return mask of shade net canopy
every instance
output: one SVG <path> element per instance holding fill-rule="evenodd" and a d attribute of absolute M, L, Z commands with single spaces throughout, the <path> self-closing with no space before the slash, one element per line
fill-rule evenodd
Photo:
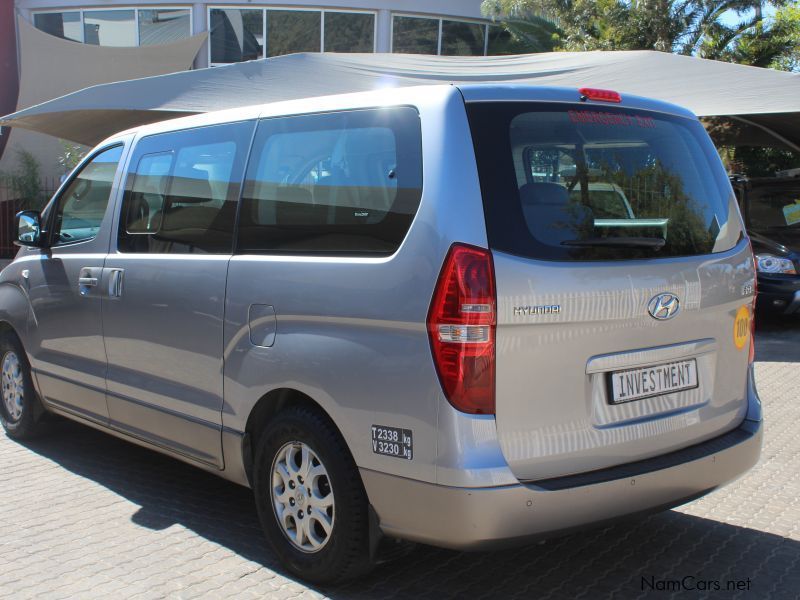
<path fill-rule="evenodd" d="M 119 130 L 176 117 L 264 103 L 393 87 L 450 83 L 454 84 L 501 83 L 569 87 L 599 87 L 659 99 L 687 107 L 699 116 L 737 116 L 780 135 L 788 142 L 800 147 L 800 74 L 784 72 L 652 51 L 568 52 L 489 57 L 448 57 L 394 54 L 298 54 L 94 86 L 43 103 L 0 118 L 0 125 L 25 128 L 92 146 Z"/>

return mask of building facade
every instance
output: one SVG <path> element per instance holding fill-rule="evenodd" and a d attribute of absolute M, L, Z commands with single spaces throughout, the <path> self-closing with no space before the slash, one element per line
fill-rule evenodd
<path fill-rule="evenodd" d="M 141 1 L 133 3 L 122 0 L 88 1 L 74 0 L 15 0 L 18 14 L 38 29 L 61 38 L 98 46 L 129 47 L 164 44 L 207 31 L 210 38 L 195 62 L 195 68 L 297 52 L 395 52 L 450 55 L 478 55 L 503 53 L 505 37 L 501 29 L 481 17 L 480 0 L 328 0 L 323 3 L 305 0 L 275 3 L 226 0 L 190 4 Z"/>

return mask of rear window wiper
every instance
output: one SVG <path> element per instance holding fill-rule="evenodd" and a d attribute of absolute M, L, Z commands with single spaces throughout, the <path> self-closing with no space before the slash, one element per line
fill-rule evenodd
<path fill-rule="evenodd" d="M 581 247 L 607 247 L 630 248 L 650 248 L 656 250 L 661 249 L 666 244 L 666 240 L 662 238 L 638 237 L 596 237 L 582 239 L 568 240 L 561 242 L 561 245 Z"/>

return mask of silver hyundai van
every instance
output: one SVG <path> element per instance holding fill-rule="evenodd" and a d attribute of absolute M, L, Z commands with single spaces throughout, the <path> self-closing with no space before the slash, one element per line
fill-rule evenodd
<path fill-rule="evenodd" d="M 0 274 L 2 421 L 8 435 L 19 440 L 41 431 L 51 413 L 79 421 L 251 487 L 266 536 L 288 571 L 316 583 L 358 577 L 402 539 L 456 549 L 482 549 L 518 544 L 588 524 L 679 505 L 730 482 L 755 464 L 761 450 L 761 409 L 752 376 L 755 275 L 752 253 L 730 185 L 716 151 L 696 117 L 681 108 L 605 90 L 478 84 L 391 89 L 265 105 L 174 120 L 119 133 L 92 150 L 42 212 L 17 215 L 18 257 Z"/>

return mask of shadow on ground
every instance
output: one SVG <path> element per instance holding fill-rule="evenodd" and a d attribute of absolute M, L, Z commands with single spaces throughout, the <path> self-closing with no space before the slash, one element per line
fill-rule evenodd
<path fill-rule="evenodd" d="M 756 317 L 757 328 L 756 333 L 756 360 L 768 362 L 800 362 L 800 318 L 796 316 L 781 316 L 765 315 L 758 313 Z"/>
<path fill-rule="evenodd" d="M 419 546 L 403 558 L 381 565 L 367 578 L 340 588 L 316 588 L 332 598 L 524 598 L 633 597 L 649 595 L 651 584 L 664 598 L 686 594 L 664 580 L 681 580 L 697 588 L 699 580 L 743 580 L 750 579 L 750 590 L 743 597 L 796 597 L 790 589 L 800 589 L 796 567 L 800 549 L 799 542 L 758 531 L 670 511 L 647 518 L 576 534 L 541 544 L 501 552 L 468 554 Z M 27 444 L 31 450 L 141 506 L 132 519 L 141 526 L 159 531 L 177 523 L 245 558 L 282 573 L 275 557 L 263 542 L 250 491 L 156 453 L 71 422 L 59 422 L 50 436 Z M 708 593 L 696 589 L 694 597 L 703 597 Z"/>

